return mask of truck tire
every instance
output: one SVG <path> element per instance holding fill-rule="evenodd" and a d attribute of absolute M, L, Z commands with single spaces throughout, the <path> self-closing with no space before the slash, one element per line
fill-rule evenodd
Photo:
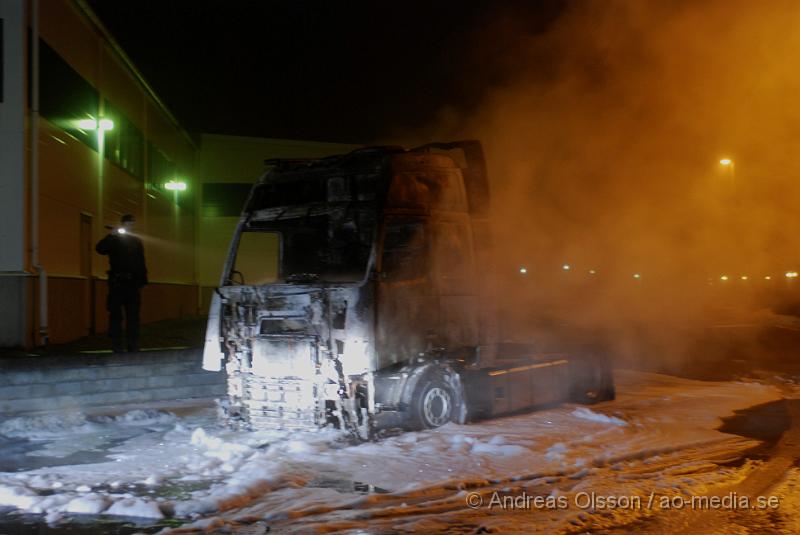
<path fill-rule="evenodd" d="M 610 366 L 604 359 L 599 362 L 595 362 L 580 374 L 580 378 L 572 388 L 572 401 L 583 404 L 592 404 L 604 401 L 609 401 L 615 399 L 615 388 L 613 378 L 613 372 Z"/>
<path fill-rule="evenodd" d="M 457 412 L 457 399 L 452 389 L 440 374 L 433 374 L 422 378 L 415 391 L 411 404 L 410 426 L 415 429 L 432 429 L 443 425 L 455 419 Z"/>

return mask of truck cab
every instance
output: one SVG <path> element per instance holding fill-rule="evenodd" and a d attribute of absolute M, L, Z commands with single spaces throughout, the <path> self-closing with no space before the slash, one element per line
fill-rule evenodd
<path fill-rule="evenodd" d="M 453 421 L 504 413 L 568 398 L 579 384 L 579 390 L 596 390 L 596 400 L 614 395 L 608 367 L 566 355 L 537 353 L 530 345 L 509 352 L 497 339 L 491 236 L 489 229 L 489 189 L 481 145 L 476 141 L 429 144 L 409 151 L 398 147 L 373 147 L 323 159 L 267 161 L 271 168 L 253 187 L 233 237 L 221 280 L 211 303 L 204 355 L 204 369 L 228 371 L 228 416 L 252 428 L 312 428 L 333 424 L 366 438 L 382 427 L 432 428 Z"/>

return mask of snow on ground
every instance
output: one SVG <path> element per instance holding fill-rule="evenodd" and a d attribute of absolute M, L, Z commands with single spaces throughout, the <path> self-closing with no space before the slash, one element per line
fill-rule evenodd
<path fill-rule="evenodd" d="M 24 440 L 29 449 L 20 464 L 42 458 L 80 459 L 81 455 L 97 456 L 92 462 L 0 473 L 0 504 L 47 515 L 48 522 L 76 513 L 158 518 L 175 516 L 191 522 L 173 532 L 208 532 L 220 526 L 257 528 L 262 524 L 278 531 L 314 532 L 353 531 L 366 527 L 375 532 L 458 530 L 472 531 L 480 526 L 527 533 L 560 531 L 625 524 L 650 512 L 628 508 L 583 507 L 575 500 L 592 495 L 639 496 L 702 493 L 716 486 L 741 480 L 755 464 L 728 465 L 756 442 L 715 431 L 721 419 L 734 411 L 781 397 L 773 386 L 739 382 L 702 382 L 655 374 L 624 371 L 617 373 L 618 400 L 589 407 L 570 405 L 467 425 L 450 424 L 432 431 L 406 433 L 374 443 L 350 445 L 339 432 L 247 432 L 224 429 L 210 410 L 177 416 L 161 412 L 136 411 L 114 418 L 88 418 L 83 415 L 15 419 L 0 423 L 0 434 L 7 440 Z M 498 499 L 523 495 L 551 502 L 522 511 L 497 505 Z"/>

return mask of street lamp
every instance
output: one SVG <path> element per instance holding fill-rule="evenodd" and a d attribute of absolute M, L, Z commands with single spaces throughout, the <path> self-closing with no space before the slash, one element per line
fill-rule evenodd
<path fill-rule="evenodd" d="M 719 163 L 724 166 L 733 166 L 734 163 L 732 159 L 728 158 L 724 158 L 719 160 Z"/>

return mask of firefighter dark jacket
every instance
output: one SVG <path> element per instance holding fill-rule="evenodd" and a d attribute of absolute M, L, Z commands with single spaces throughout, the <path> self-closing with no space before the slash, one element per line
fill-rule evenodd
<path fill-rule="evenodd" d="M 108 235 L 98 242 L 95 248 L 99 254 L 109 256 L 110 269 L 108 273 L 110 283 L 129 283 L 142 286 L 148 283 L 147 272 L 142 242 L 138 237 L 128 234 L 122 234 L 113 233 Z"/>

